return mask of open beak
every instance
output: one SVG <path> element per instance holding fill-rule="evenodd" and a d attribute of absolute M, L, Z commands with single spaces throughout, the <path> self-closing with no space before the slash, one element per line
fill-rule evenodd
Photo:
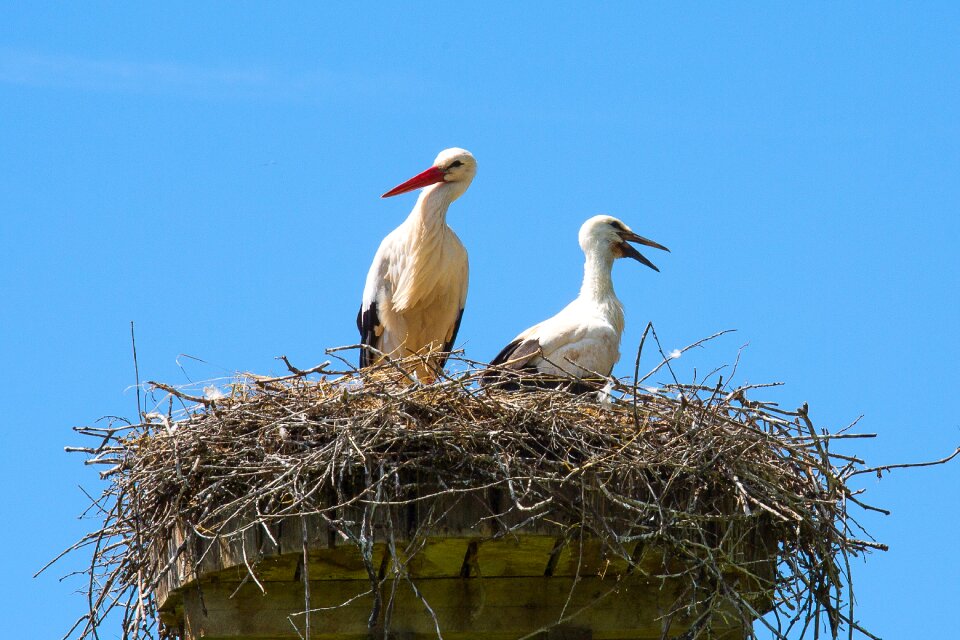
<path fill-rule="evenodd" d="M 430 167 L 430 168 L 408 180 L 398 185 L 381 196 L 383 198 L 391 197 L 440 182 L 444 180 L 444 172 L 440 169 L 436 167 Z"/>
<path fill-rule="evenodd" d="M 628 242 L 632 242 L 670 252 L 668 248 L 658 243 L 631 232 L 624 231 L 619 234 L 623 241 L 617 246 L 624 257 L 632 258 L 636 260 L 658 272 L 659 269 Z"/>

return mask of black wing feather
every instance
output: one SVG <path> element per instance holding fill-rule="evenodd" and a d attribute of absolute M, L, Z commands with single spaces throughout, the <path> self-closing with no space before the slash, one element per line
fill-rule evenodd
<path fill-rule="evenodd" d="M 516 349 L 522 341 L 521 339 L 516 339 L 505 346 L 493 359 L 490 363 L 492 365 L 501 365 L 508 361 L 511 355 Z"/>
<path fill-rule="evenodd" d="M 444 354 L 439 361 L 439 368 L 442 368 L 445 364 L 447 360 L 449 352 L 451 352 L 454 346 L 460 327 L 464 312 L 464 308 L 460 308 L 450 339 L 443 345 L 443 350 Z"/>
<path fill-rule="evenodd" d="M 365 309 L 361 308 L 357 316 L 357 325 L 360 336 L 360 344 L 379 349 L 381 341 L 377 334 L 376 330 L 380 323 L 378 315 L 377 302 L 373 301 L 370 306 Z M 360 368 L 366 367 L 374 363 L 376 359 L 376 354 L 371 350 L 361 346 L 359 364 Z"/>
<path fill-rule="evenodd" d="M 526 340 L 519 338 L 506 345 L 493 359 L 490 363 L 491 366 L 497 365 L 519 371 L 536 373 L 536 366 L 529 364 L 529 359 L 524 356 L 532 356 L 540 351 L 540 345 L 538 340 Z M 481 385 L 495 385 L 499 388 L 510 391 L 515 391 L 521 388 L 516 379 L 508 379 L 502 372 L 491 369 L 486 369 L 481 376 Z M 519 361 L 508 364 L 512 360 Z"/>
<path fill-rule="evenodd" d="M 528 365 L 529 358 L 540 352 L 540 345 L 539 340 L 535 339 L 531 340 L 526 340 L 518 338 L 510 343 L 496 355 L 490 364 L 495 365 L 503 365 L 512 360 L 521 360 L 506 366 L 511 369 L 521 370 L 530 369 L 535 369 L 533 365 Z"/>

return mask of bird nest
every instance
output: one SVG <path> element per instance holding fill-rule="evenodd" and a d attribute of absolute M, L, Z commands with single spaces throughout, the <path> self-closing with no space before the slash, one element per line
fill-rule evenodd
<path fill-rule="evenodd" d="M 418 385 L 403 374 L 413 363 L 390 361 L 362 371 L 334 371 L 328 363 L 304 372 L 287 363 L 291 374 L 270 379 L 249 375 L 201 391 L 150 382 L 159 410 L 138 423 L 76 428 L 97 440 L 96 446 L 73 448 L 91 455 L 87 462 L 105 465 L 106 490 L 94 503 L 102 525 L 70 549 L 92 552 L 88 573 L 89 610 L 67 635 L 94 637 L 112 611 L 126 640 L 173 635 L 158 618 L 157 589 L 180 557 L 193 552 L 189 538 L 228 540 L 251 530 L 306 516 L 319 520 L 347 544 L 355 544 L 367 562 L 376 608 L 389 608 L 388 583 L 406 579 L 403 563 L 373 567 L 372 541 L 421 540 L 444 529 L 444 510 L 432 511 L 408 531 L 399 524 L 406 507 L 443 497 L 448 505 L 482 492 L 498 491 L 500 507 L 486 516 L 488 536 L 502 538 L 536 525 L 553 527 L 559 539 L 590 538 L 629 571 L 637 565 L 639 549 L 655 548 L 671 559 L 658 570 L 691 587 L 675 606 L 701 615 L 685 637 L 709 637 L 709 611 L 735 612 L 747 626 L 759 618 L 772 637 L 833 635 L 860 627 L 854 620 L 850 557 L 885 547 L 869 539 L 848 511 L 853 504 L 867 509 L 848 484 L 852 476 L 875 471 L 856 458 L 833 451 L 836 440 L 871 436 L 821 431 L 812 423 L 805 405 L 793 412 L 754 398 L 759 386 L 731 388 L 723 384 L 672 384 L 653 388 L 613 380 L 601 396 L 546 389 L 513 394 L 479 385 L 481 365 L 454 355 L 436 382 Z M 250 561 L 250 578 L 257 581 L 255 561 Z"/>

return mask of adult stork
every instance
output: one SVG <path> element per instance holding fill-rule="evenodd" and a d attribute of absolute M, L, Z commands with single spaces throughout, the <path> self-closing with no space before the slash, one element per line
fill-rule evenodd
<path fill-rule="evenodd" d="M 360 367 L 366 367 L 380 360 L 382 356 L 401 357 L 413 354 L 430 355 L 414 371 L 420 381 L 431 380 L 443 366 L 456 338 L 465 305 L 468 283 L 468 259 L 464 246 L 446 222 L 448 206 L 467 190 L 476 173 L 477 165 L 473 155 L 464 149 L 452 148 L 440 152 L 431 167 L 382 195 L 386 198 L 423 188 L 407 219 L 383 239 L 368 272 L 357 322 L 361 340 Z"/>
<path fill-rule="evenodd" d="M 584 276 L 579 296 L 557 314 L 523 331 L 494 358 L 491 364 L 517 372 L 517 378 L 503 376 L 493 368 L 483 372 L 482 381 L 486 384 L 497 382 L 505 389 L 514 390 L 526 386 L 568 387 L 575 392 L 597 391 L 602 384 L 596 376 L 609 376 L 619 357 L 619 347 L 624 326 L 624 315 L 622 306 L 614 291 L 612 280 L 612 266 L 615 259 L 625 257 L 632 258 L 659 272 L 658 268 L 629 243 L 633 242 L 667 251 L 666 247 L 636 234 L 622 221 L 607 215 L 598 215 L 587 220 L 579 230 L 579 243 L 585 255 Z M 541 374 L 525 380 L 523 374 Z M 570 375 L 579 380 L 570 383 Z"/>

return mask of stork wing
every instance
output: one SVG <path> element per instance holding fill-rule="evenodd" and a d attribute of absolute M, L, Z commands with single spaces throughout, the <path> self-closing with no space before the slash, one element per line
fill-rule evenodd
<path fill-rule="evenodd" d="M 536 371 L 536 365 L 531 363 L 533 359 L 540 355 L 541 351 L 539 340 L 535 338 L 525 338 L 521 336 L 512 341 L 497 354 L 490 363 L 491 367 L 497 365 L 507 369 L 518 371 L 528 370 Z M 500 372 L 488 367 L 481 375 L 481 385 L 496 385 L 503 390 L 514 391 L 521 389 L 519 381 L 512 379 Z"/>
<path fill-rule="evenodd" d="M 383 329 L 378 316 L 376 300 L 365 306 L 362 305 L 357 315 L 357 325 L 360 335 L 361 344 L 380 350 L 381 346 Z M 376 354 L 369 349 L 361 346 L 359 365 L 361 369 L 376 362 Z"/>
<path fill-rule="evenodd" d="M 529 361 L 541 353 L 541 346 L 539 340 L 535 338 L 531 339 L 518 338 L 511 342 L 494 357 L 490 364 L 493 365 L 502 365 L 506 368 L 515 370 L 519 370 L 525 368 Z"/>
<path fill-rule="evenodd" d="M 384 346 L 384 338 L 386 327 L 380 314 L 381 310 L 389 314 L 393 289 L 393 275 L 391 271 L 397 263 L 398 230 L 396 228 L 382 240 L 374 257 L 366 277 L 360 309 L 357 318 L 357 322 L 361 344 L 382 351 Z M 374 364 L 378 359 L 378 355 L 372 349 L 360 348 L 360 368 Z"/>
<path fill-rule="evenodd" d="M 459 308 L 455 322 L 444 343 L 443 350 L 446 354 L 452 351 L 460 328 L 463 316 L 467 294 L 469 275 L 469 268 L 467 258 L 466 251 L 459 239 L 455 234 L 451 233 L 454 246 L 458 248 L 461 257 L 459 261 L 459 275 L 455 280 L 459 285 Z M 441 368 L 444 366 L 448 356 L 443 356 L 438 363 Z"/>
<path fill-rule="evenodd" d="M 448 340 L 444 343 L 443 348 L 444 355 L 439 359 L 438 364 L 441 369 L 445 365 L 449 352 L 451 352 L 454 346 L 455 342 L 461 323 L 464 311 L 464 307 L 461 306 Z"/>

